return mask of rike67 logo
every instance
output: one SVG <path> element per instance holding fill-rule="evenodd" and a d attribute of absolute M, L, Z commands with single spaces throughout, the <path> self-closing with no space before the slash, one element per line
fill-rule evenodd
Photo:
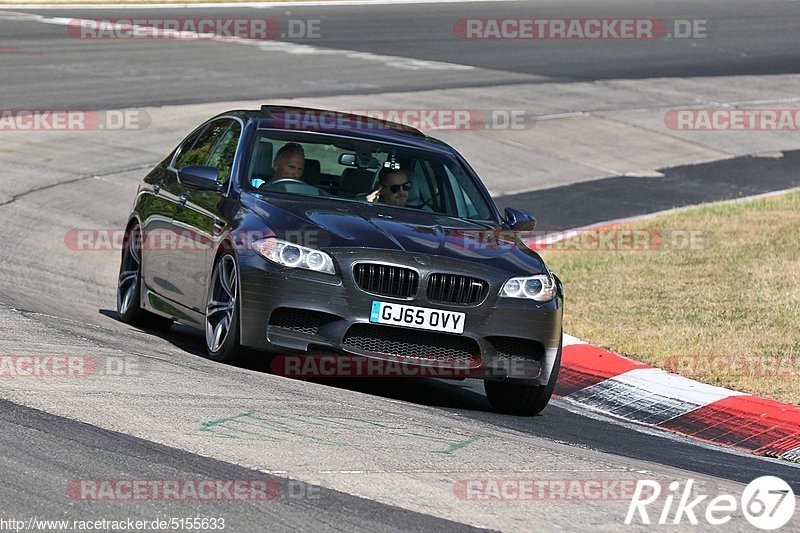
<path fill-rule="evenodd" d="M 698 526 L 698 517 L 715 526 L 727 524 L 739 509 L 749 523 L 756 528 L 763 530 L 775 530 L 786 525 L 793 516 L 795 508 L 795 497 L 792 488 L 783 480 L 774 476 L 762 476 L 750 482 L 745 488 L 739 501 L 735 496 L 728 494 L 719 495 L 708 500 L 709 495 L 693 493 L 694 479 L 689 479 L 682 489 L 679 481 L 673 481 L 668 485 L 669 491 L 663 498 L 663 504 L 659 500 L 662 496 L 661 484 L 652 480 L 639 480 L 625 518 L 625 525 L 637 522 L 647 525 L 654 523 L 662 525 L 687 523 Z M 659 511 L 658 506 L 661 511 L 652 519 L 648 511 Z M 658 501 L 654 510 L 647 507 Z"/>

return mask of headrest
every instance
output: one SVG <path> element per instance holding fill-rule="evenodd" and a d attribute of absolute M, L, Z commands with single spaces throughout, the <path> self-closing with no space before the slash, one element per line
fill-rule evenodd
<path fill-rule="evenodd" d="M 255 145 L 252 165 L 250 173 L 250 180 L 251 184 L 257 187 L 262 183 L 270 180 L 274 174 L 274 170 L 272 165 L 273 145 L 269 140 L 263 139 L 259 139 Z"/>
<path fill-rule="evenodd" d="M 318 185 L 321 179 L 321 168 L 320 161 L 315 159 L 306 159 L 304 169 L 303 178 L 302 178 L 305 182 L 315 186 Z"/>
<path fill-rule="evenodd" d="M 354 168 L 346 168 L 342 174 L 338 190 L 340 194 L 347 196 L 354 196 L 359 193 L 371 192 L 375 179 L 375 174 L 373 171 Z"/>
<path fill-rule="evenodd" d="M 414 177 L 410 177 L 411 186 L 408 192 L 407 205 L 411 206 L 415 206 L 420 204 L 420 191 L 418 186 L 417 181 Z"/>

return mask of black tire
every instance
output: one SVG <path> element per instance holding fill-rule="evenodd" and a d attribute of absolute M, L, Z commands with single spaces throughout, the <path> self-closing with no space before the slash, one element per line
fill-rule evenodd
<path fill-rule="evenodd" d="M 125 233 L 123 244 L 117 290 L 117 311 L 121 321 L 137 327 L 164 332 L 170 329 L 174 320 L 149 312 L 141 307 L 141 262 L 142 240 L 141 232 L 138 225 L 133 225 Z"/>
<path fill-rule="evenodd" d="M 239 288 L 238 263 L 234 254 L 230 252 L 226 252 L 219 256 L 215 263 L 209 287 L 206 307 L 205 332 L 207 356 L 211 360 L 231 364 L 240 363 L 244 355 L 245 349 L 240 345 Z"/>
<path fill-rule="evenodd" d="M 484 387 L 488 400 L 495 410 L 502 413 L 529 416 L 537 415 L 546 407 L 550 400 L 557 381 L 561 362 L 562 342 L 560 341 L 552 372 L 546 385 L 530 385 L 517 383 L 485 380 Z"/>

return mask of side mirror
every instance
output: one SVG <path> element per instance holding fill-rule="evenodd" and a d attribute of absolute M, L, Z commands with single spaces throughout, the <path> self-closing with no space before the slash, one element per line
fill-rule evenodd
<path fill-rule="evenodd" d="M 536 226 L 536 218 L 531 214 L 525 211 L 516 209 L 506 208 L 505 211 L 505 218 L 512 230 L 519 231 L 534 231 Z"/>
<path fill-rule="evenodd" d="M 178 178 L 181 183 L 192 188 L 202 190 L 209 190 L 220 191 L 220 186 L 218 180 L 220 172 L 218 168 L 210 166 L 188 166 L 178 170 Z"/>

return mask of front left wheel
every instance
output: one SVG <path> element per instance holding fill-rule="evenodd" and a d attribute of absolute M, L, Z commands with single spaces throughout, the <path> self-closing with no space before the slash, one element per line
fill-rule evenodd
<path fill-rule="evenodd" d="M 240 361 L 244 350 L 240 343 L 239 294 L 239 284 L 238 265 L 234 253 L 227 252 L 219 257 L 214 267 L 211 282 L 209 287 L 205 317 L 205 333 L 207 353 L 209 358 L 215 361 L 227 363 L 236 363 Z"/>
<path fill-rule="evenodd" d="M 531 385 L 519 383 L 484 380 L 484 387 L 488 400 L 495 410 L 502 413 L 526 416 L 532 416 L 541 412 L 549 403 L 557 381 L 561 362 L 563 335 L 559 346 L 550 377 L 546 385 Z"/>
<path fill-rule="evenodd" d="M 117 289 L 117 311 L 121 321 L 134 326 L 159 331 L 167 331 L 173 325 L 173 320 L 150 312 L 142 308 L 140 303 L 142 272 L 142 234 L 139 225 L 133 225 L 125 232 Z"/>

